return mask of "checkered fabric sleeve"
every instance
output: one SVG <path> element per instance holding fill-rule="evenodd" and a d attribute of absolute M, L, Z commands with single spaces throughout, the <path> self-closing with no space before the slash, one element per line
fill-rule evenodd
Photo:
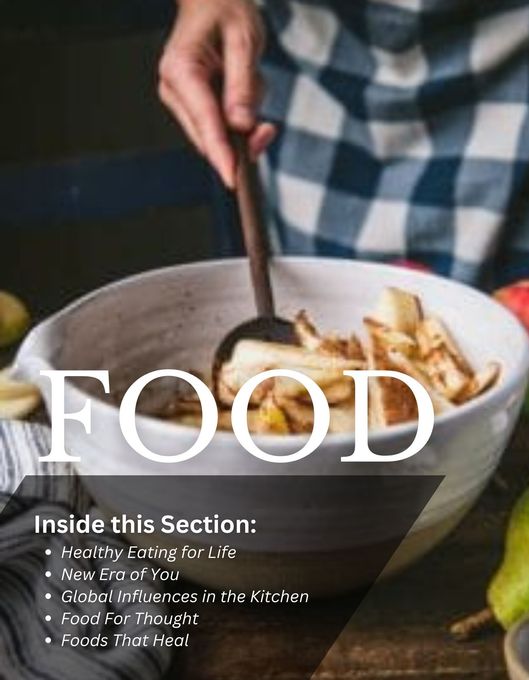
<path fill-rule="evenodd" d="M 491 286 L 529 275 L 529 2 L 510 0 L 483 2 L 464 0 L 265 0 L 262 4 L 269 31 L 269 44 L 264 67 L 270 89 L 262 113 L 280 126 L 280 135 L 262 164 L 269 200 L 273 244 L 278 251 L 383 260 L 405 257 L 423 262 L 441 273 L 476 285 Z"/>

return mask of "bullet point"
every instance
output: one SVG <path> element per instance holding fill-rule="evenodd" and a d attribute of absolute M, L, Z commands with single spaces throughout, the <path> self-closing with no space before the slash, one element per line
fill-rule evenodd
<path fill-rule="evenodd" d="M 50 593 L 46 593 L 45 597 L 47 600 L 51 599 L 51 595 Z"/>
<path fill-rule="evenodd" d="M 52 555 L 51 554 L 51 548 L 50 550 L 49 548 L 45 550 L 45 554 L 48 556 Z"/>
<path fill-rule="evenodd" d="M 51 621 L 51 617 L 50 615 L 46 615 L 45 618 L 46 621 L 49 622 Z"/>
<path fill-rule="evenodd" d="M 51 644 L 51 640 L 52 641 L 50 637 L 46 637 L 45 639 L 45 643 L 47 644 Z"/>
<path fill-rule="evenodd" d="M 46 577 L 49 578 L 51 577 L 51 573 L 50 571 L 46 571 L 45 574 Z"/>

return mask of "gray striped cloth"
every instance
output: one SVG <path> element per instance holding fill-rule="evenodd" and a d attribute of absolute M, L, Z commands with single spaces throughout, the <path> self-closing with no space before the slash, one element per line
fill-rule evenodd
<path fill-rule="evenodd" d="M 38 457 L 49 453 L 49 428 L 41 425 L 11 421 L 0 421 L 0 500 L 2 511 L 0 518 L 0 679 L 5 680 L 119 680 L 155 680 L 163 676 L 170 664 L 171 652 L 167 648 L 137 647 L 82 647 L 61 646 L 62 634 L 66 632 L 76 636 L 112 635 L 117 629 L 105 629 L 104 623 L 81 625 L 62 625 L 61 616 L 66 609 L 77 614 L 101 614 L 100 619 L 103 623 L 108 606 L 122 614 L 138 609 L 136 604 L 63 604 L 61 597 L 65 589 L 107 591 L 113 588 L 124 590 L 139 586 L 127 580 L 118 582 L 100 581 L 69 583 L 60 579 L 64 568 L 90 569 L 97 573 L 105 565 L 129 572 L 144 565 L 126 558 L 110 563 L 104 560 L 75 559 L 63 556 L 63 547 L 88 547 L 96 545 L 125 546 L 113 535 L 37 535 L 34 530 L 35 514 L 54 519 L 67 518 L 72 512 L 83 516 L 87 511 L 97 516 L 97 509 L 92 505 L 79 480 L 68 465 L 38 464 Z M 131 624 L 120 626 L 119 631 L 133 636 L 169 632 L 163 628 L 135 625 L 135 618 L 130 616 Z M 164 610 L 156 604 L 142 604 L 142 610 L 154 615 L 163 614 Z M 155 591 L 154 583 L 142 581 L 143 592 Z M 25 477 L 22 492 L 18 488 Z M 53 577 L 45 577 L 48 570 Z"/>

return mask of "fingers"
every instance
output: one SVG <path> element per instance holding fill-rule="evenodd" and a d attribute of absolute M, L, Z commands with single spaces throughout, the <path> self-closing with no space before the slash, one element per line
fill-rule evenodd
<path fill-rule="evenodd" d="M 210 54 L 189 51 L 187 52 L 174 49 L 167 52 L 160 64 L 160 77 L 159 94 L 162 101 L 181 123 L 184 129 L 194 144 L 216 169 L 227 187 L 233 187 L 235 180 L 235 158 L 229 142 L 223 115 L 211 82 L 216 69 Z"/>
<path fill-rule="evenodd" d="M 227 29 L 224 38 L 224 90 L 223 95 L 224 112 L 229 125 L 240 132 L 250 132 L 257 123 L 257 115 L 262 93 L 262 83 L 257 70 L 257 64 L 261 47 L 257 37 L 239 30 Z"/>
<path fill-rule="evenodd" d="M 160 80 L 158 91 L 159 97 L 162 102 L 179 122 L 187 136 L 201 154 L 205 155 L 204 149 L 202 143 L 199 132 L 185 109 L 179 100 L 175 91 L 169 87 L 165 81 Z"/>
<path fill-rule="evenodd" d="M 259 156 L 265 151 L 275 138 L 277 133 L 277 129 L 272 123 L 259 123 L 255 129 L 249 137 L 249 148 L 250 156 L 253 161 L 257 161 Z"/>
<path fill-rule="evenodd" d="M 185 86 L 179 90 L 179 99 L 200 139 L 200 143 L 207 158 L 217 170 L 227 187 L 233 188 L 235 181 L 235 160 L 233 151 L 228 139 L 228 135 L 221 109 L 211 85 L 209 75 L 199 67 L 193 64 L 189 64 L 180 71 Z"/>
<path fill-rule="evenodd" d="M 244 0 L 211 0 L 211 4 L 197 3 L 182 4 L 179 18 L 160 63 L 159 95 L 163 103 L 179 121 L 192 142 L 217 170 L 226 185 L 232 189 L 235 183 L 236 159 L 229 138 L 229 129 L 248 134 L 251 157 L 256 157 L 270 142 L 273 136 L 273 127 L 258 125 L 257 114 L 262 95 L 263 87 L 257 68 L 257 63 L 264 44 L 264 30 L 256 9 Z M 214 85 L 216 78 L 222 78 L 223 86 L 222 102 L 218 97 Z"/>

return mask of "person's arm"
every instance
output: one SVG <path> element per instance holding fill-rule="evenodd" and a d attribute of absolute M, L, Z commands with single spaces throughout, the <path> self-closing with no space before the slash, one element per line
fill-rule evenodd
<path fill-rule="evenodd" d="M 178 18 L 160 61 L 159 70 L 159 97 L 177 119 L 195 146 L 215 167 L 227 186 L 233 187 L 235 180 L 235 156 L 229 141 L 228 129 L 232 129 L 247 134 L 251 153 L 255 158 L 270 143 L 275 131 L 272 125 L 258 122 L 257 113 L 263 90 L 263 84 L 257 66 L 265 43 L 265 31 L 258 11 L 251 0 L 179 0 Z M 222 89 L 221 95 L 216 94 L 220 82 Z"/>

